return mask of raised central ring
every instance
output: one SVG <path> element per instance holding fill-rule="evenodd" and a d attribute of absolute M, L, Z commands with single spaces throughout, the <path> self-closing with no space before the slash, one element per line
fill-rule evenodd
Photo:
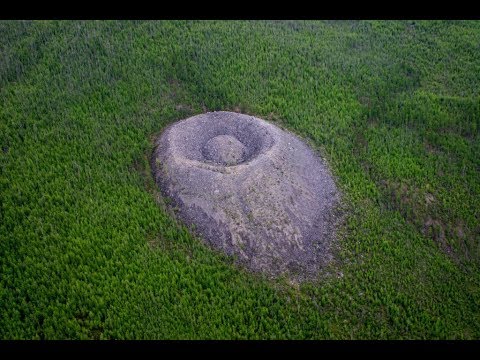
<path fill-rule="evenodd" d="M 175 127 L 176 131 L 168 131 L 170 148 L 173 157 L 179 161 L 194 160 L 188 164 L 205 169 L 204 163 L 210 165 L 207 169 L 213 170 L 234 166 L 251 164 L 252 161 L 258 160 L 270 150 L 274 148 L 275 142 L 272 131 L 267 123 L 259 122 L 252 117 L 245 115 L 240 116 L 233 113 L 220 112 L 212 113 L 208 116 L 198 116 L 179 122 Z"/>
<path fill-rule="evenodd" d="M 219 135 L 207 141 L 203 148 L 203 154 L 207 160 L 210 160 L 220 165 L 230 166 L 238 164 L 244 161 L 245 157 L 248 153 L 248 150 L 243 143 L 239 141 L 236 137 L 228 135 Z"/>

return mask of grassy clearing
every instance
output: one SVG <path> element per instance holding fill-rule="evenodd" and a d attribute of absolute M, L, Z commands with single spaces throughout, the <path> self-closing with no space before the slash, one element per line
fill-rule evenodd
<path fill-rule="evenodd" d="M 0 24 L 0 339 L 113 338 L 299 338 L 380 338 L 479 339 L 480 335 L 480 212 L 479 139 L 480 117 L 480 24 L 476 22 L 383 22 L 251 22 L 229 21 L 96 22 L 18 21 Z M 158 204 L 148 168 L 151 136 L 175 120 L 209 110 L 237 110 L 269 119 L 305 137 L 328 158 L 349 206 L 349 216 L 342 230 L 340 262 L 321 283 L 290 286 L 281 280 L 272 282 L 234 267 L 231 260 L 209 249 L 180 225 Z"/>

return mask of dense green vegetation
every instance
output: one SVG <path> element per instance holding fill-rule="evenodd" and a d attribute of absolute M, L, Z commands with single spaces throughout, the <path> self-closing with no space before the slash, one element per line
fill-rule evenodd
<path fill-rule="evenodd" d="M 0 339 L 214 338 L 356 338 L 423 338 L 480 339 L 480 22 L 394 21 L 265 22 L 261 21 L 167 21 L 151 22 L 5 21 L 0 23 Z M 318 283 L 290 284 L 285 280 L 270 281 L 235 266 L 232 260 L 211 250 L 176 222 L 163 207 L 154 186 L 148 165 L 152 136 L 173 121 L 208 110 L 235 110 L 270 119 L 306 138 L 328 158 L 344 197 L 347 215 L 340 231 L 337 260 Z"/>

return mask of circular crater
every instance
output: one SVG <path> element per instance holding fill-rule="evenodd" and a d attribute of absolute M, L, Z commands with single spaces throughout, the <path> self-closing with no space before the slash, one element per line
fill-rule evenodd
<path fill-rule="evenodd" d="M 340 195 L 326 163 L 299 138 L 262 119 L 242 114 L 221 111 L 201 114 L 172 124 L 157 138 L 151 164 L 155 179 L 163 195 L 170 199 L 169 204 L 176 209 L 177 216 L 187 225 L 193 225 L 196 233 L 213 247 L 235 257 L 242 264 L 251 270 L 262 272 L 270 276 L 280 276 L 284 274 L 293 279 L 300 281 L 314 277 L 332 259 L 331 244 L 335 236 L 335 211 Z"/>
<path fill-rule="evenodd" d="M 248 151 L 243 143 L 233 136 L 229 135 L 218 135 L 207 141 L 203 148 L 203 153 L 206 159 L 222 165 L 228 166 L 237 165 L 243 161 Z"/>
<path fill-rule="evenodd" d="M 252 162 L 273 147 L 275 143 L 273 134 L 266 123 L 256 121 L 253 117 L 239 114 L 220 112 L 214 112 L 193 117 L 179 122 L 173 125 L 170 131 L 165 131 L 169 133 L 168 146 L 174 157 L 179 161 L 193 160 L 190 165 L 202 167 L 204 163 L 217 169 Z M 159 146 L 166 146 L 165 142 Z"/>

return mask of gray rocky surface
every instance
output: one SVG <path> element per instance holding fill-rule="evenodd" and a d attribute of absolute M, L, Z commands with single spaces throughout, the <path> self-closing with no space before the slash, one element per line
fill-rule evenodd
<path fill-rule="evenodd" d="M 272 276 L 283 274 L 298 280 L 310 278 L 332 258 L 330 247 L 335 231 L 335 219 L 334 210 L 339 200 L 339 194 L 331 174 L 323 159 L 296 136 L 264 120 L 243 114 L 228 112 L 212 112 L 199 115 L 177 122 L 170 126 L 158 137 L 152 160 L 152 166 L 155 179 L 163 194 L 172 200 L 181 220 L 189 225 L 194 225 L 194 229 L 206 242 L 230 255 L 235 255 L 238 261 L 253 271 L 260 271 Z"/>

